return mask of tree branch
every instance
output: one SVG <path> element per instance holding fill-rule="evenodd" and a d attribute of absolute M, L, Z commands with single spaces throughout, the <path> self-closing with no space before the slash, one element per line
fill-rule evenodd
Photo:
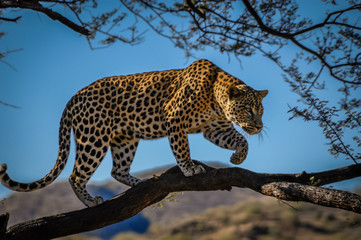
<path fill-rule="evenodd" d="M 339 66 L 333 66 L 327 62 L 325 58 L 315 51 L 307 47 L 295 38 L 295 36 L 306 32 L 306 31 L 311 31 L 317 28 L 323 27 L 324 25 L 328 24 L 328 20 L 331 15 L 338 13 L 342 13 L 346 11 L 358 9 L 361 7 L 359 4 L 353 7 L 335 12 L 331 13 L 325 20 L 323 24 L 316 25 L 307 29 L 301 30 L 299 32 L 293 33 L 281 32 L 274 29 L 265 25 L 261 18 L 248 0 L 242 0 L 243 3 L 248 11 L 253 17 L 256 21 L 260 29 L 275 36 L 281 37 L 289 40 L 297 46 L 303 50 L 318 58 L 321 63 L 328 68 L 330 75 L 334 78 L 342 82 L 350 84 L 361 84 L 361 82 L 357 81 L 349 81 L 337 76 L 333 71 L 334 68 Z M 352 64 L 344 64 L 341 66 L 358 65 L 360 63 L 354 63 Z M 336 24 L 334 21 L 332 24 Z"/>
<path fill-rule="evenodd" d="M 279 199 L 291 201 L 299 201 L 300 198 L 302 201 L 324 206 L 344 209 L 358 213 L 361 213 L 361 196 L 356 194 L 345 191 L 337 190 L 331 190 L 326 188 L 322 188 L 314 186 L 310 186 L 297 183 L 281 182 L 275 182 L 262 186 L 262 194 L 269 196 L 275 197 Z"/>
<path fill-rule="evenodd" d="M 19 16 L 15 18 L 10 18 L 0 17 L 0 21 L 6 21 L 13 22 L 17 23 L 18 20 L 22 18 L 22 16 Z"/>
<path fill-rule="evenodd" d="M 0 104 L 6 106 L 18 109 L 20 109 L 20 107 L 18 106 L 7 103 L 0 100 Z M 0 61 L 1 63 L 1 59 Z"/>
<path fill-rule="evenodd" d="M 317 187 L 313 181 L 317 179 L 316 185 L 321 185 L 361 176 L 361 165 L 354 165 L 329 171 L 314 173 L 288 174 L 269 174 L 257 173 L 241 168 L 224 168 L 216 169 L 203 165 L 206 169 L 207 173 L 185 178 L 178 167 L 173 167 L 160 176 L 148 180 L 105 202 L 99 206 L 37 219 L 15 225 L 7 229 L 6 240 L 27 239 L 49 239 L 97 229 L 130 218 L 149 206 L 164 199 L 170 192 L 192 191 L 231 190 L 232 187 L 249 188 L 262 194 L 290 201 L 305 201 L 324 206 L 339 208 L 361 213 L 361 196 L 353 193 L 332 189 Z"/>
<path fill-rule="evenodd" d="M 361 5 L 359 4 L 346 9 L 341 10 L 329 13 L 323 22 L 298 31 L 292 34 L 294 35 L 294 36 L 308 32 L 312 31 L 316 29 L 321 28 L 327 25 L 337 25 L 352 28 L 359 30 L 361 30 L 361 28 L 347 24 L 338 22 L 335 22 L 336 19 L 330 22 L 328 21 L 331 17 L 332 16 L 338 14 L 342 14 L 349 11 L 361 9 Z"/>
<path fill-rule="evenodd" d="M 205 13 L 202 9 L 195 7 L 191 0 L 186 0 L 185 2 L 191 10 L 197 14 L 199 16 L 204 19 L 206 18 Z"/>
<path fill-rule="evenodd" d="M 293 37 L 293 35 L 289 33 L 280 32 L 274 29 L 269 27 L 264 24 L 261 18 L 252 6 L 250 2 L 247 0 L 242 0 L 242 1 L 249 12 L 253 17 L 256 21 L 260 28 L 260 29 L 273 35 L 288 39 L 294 38 Z"/>
<path fill-rule="evenodd" d="M 0 2 L 0 9 L 3 8 L 18 8 L 34 10 L 34 11 L 41 12 L 45 14 L 50 18 L 54 20 L 56 20 L 60 22 L 74 31 L 86 36 L 92 35 L 90 31 L 84 27 L 77 24 L 71 21 L 67 18 L 57 12 L 55 12 L 51 9 L 43 6 L 37 1 L 17 1 L 7 0 L 3 0 L 1 1 Z"/>

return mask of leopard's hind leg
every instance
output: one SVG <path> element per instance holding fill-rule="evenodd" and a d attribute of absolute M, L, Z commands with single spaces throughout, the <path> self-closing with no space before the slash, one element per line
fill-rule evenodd
<path fill-rule="evenodd" d="M 101 162 L 105 156 L 108 148 L 106 144 L 99 138 L 92 141 L 94 139 L 91 139 L 85 143 L 77 143 L 76 154 L 76 159 L 73 171 L 69 179 L 69 181 L 74 191 L 77 196 L 86 206 L 91 207 L 98 205 L 103 203 L 103 198 L 99 196 L 93 197 L 88 193 L 86 189 L 86 185 L 90 178 Z"/>
<path fill-rule="evenodd" d="M 129 174 L 131 165 L 140 139 L 134 138 L 129 139 L 122 136 L 117 136 L 112 140 L 111 144 L 111 148 L 113 160 L 113 166 L 111 174 L 116 180 L 129 186 L 134 186 L 140 182 L 141 180 Z"/>

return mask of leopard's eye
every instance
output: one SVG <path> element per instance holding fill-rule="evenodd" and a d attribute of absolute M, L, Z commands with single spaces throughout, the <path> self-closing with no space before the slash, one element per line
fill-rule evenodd
<path fill-rule="evenodd" d="M 247 114 L 247 115 L 251 117 L 253 114 L 253 113 L 252 109 L 250 105 L 245 105 L 245 110 Z"/>

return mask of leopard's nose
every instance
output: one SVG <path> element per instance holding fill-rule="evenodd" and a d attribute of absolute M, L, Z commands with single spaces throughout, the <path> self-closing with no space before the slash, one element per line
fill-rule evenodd
<path fill-rule="evenodd" d="M 260 132 L 261 131 L 263 127 L 263 123 L 261 122 L 258 123 L 257 122 L 255 126 L 257 130 L 257 132 Z"/>
<path fill-rule="evenodd" d="M 255 122 L 255 127 L 258 129 L 262 129 L 263 128 L 263 124 L 261 120 L 259 120 Z"/>

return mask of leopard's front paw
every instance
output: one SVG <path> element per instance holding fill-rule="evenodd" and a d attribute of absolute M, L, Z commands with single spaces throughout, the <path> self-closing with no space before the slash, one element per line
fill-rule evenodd
<path fill-rule="evenodd" d="M 232 154 L 231 159 L 230 157 L 230 162 L 236 165 L 238 165 L 240 164 L 246 159 L 248 151 L 248 146 L 244 146 L 236 150 L 236 152 Z"/>
<path fill-rule="evenodd" d="M 196 175 L 201 173 L 205 173 L 206 171 L 204 167 L 200 165 L 192 164 L 192 165 L 185 167 L 181 168 L 182 171 L 185 176 L 188 177 Z"/>
<path fill-rule="evenodd" d="M 236 165 L 239 165 L 240 164 L 245 160 L 246 156 L 247 155 L 242 155 L 242 153 L 238 152 L 234 152 L 236 153 L 233 153 L 230 159 L 230 162 Z"/>

